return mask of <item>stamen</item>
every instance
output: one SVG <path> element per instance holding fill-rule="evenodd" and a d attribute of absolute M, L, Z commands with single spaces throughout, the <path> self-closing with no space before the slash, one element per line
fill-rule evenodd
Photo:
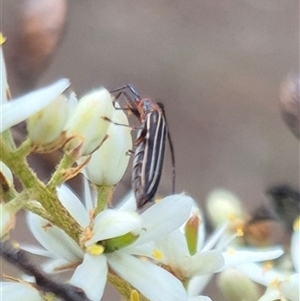
<path fill-rule="evenodd" d="M 140 301 L 139 294 L 136 290 L 133 289 L 131 292 L 130 297 L 130 301 Z"/>
<path fill-rule="evenodd" d="M 272 269 L 273 265 L 270 261 L 268 261 L 264 263 L 263 266 L 263 271 L 266 272 Z"/>
<path fill-rule="evenodd" d="M 235 214 L 228 214 L 227 217 L 227 219 L 231 222 L 235 221 L 236 217 L 237 218 Z"/>
<path fill-rule="evenodd" d="M 6 40 L 6 37 L 3 36 L 2 32 L 0 32 L 0 45 L 4 44 Z"/>
<path fill-rule="evenodd" d="M 163 258 L 163 254 L 160 250 L 156 249 L 154 249 L 152 253 L 152 255 L 156 260 L 161 261 Z"/>
<path fill-rule="evenodd" d="M 92 245 L 88 247 L 87 248 L 86 250 L 89 254 L 97 256 L 102 254 L 104 252 L 105 248 L 101 245 L 93 244 L 95 245 Z"/>
<path fill-rule="evenodd" d="M 236 232 L 237 237 L 243 237 L 244 235 L 243 229 L 239 228 L 238 228 Z"/>
<path fill-rule="evenodd" d="M 300 229 L 300 215 L 294 222 L 293 226 L 293 230 L 295 231 L 299 231 Z"/>
<path fill-rule="evenodd" d="M 230 247 L 227 251 L 228 254 L 232 256 L 235 254 L 235 249 L 231 248 Z"/>
<path fill-rule="evenodd" d="M 281 283 L 281 282 L 278 278 L 277 276 L 270 284 L 270 286 L 275 288 L 280 289 Z"/>

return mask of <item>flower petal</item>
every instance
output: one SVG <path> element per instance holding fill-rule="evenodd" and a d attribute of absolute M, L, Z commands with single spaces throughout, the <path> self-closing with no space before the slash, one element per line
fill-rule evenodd
<path fill-rule="evenodd" d="M 0 82 L 0 104 L 1 104 L 7 101 L 7 91 L 8 87 L 6 69 L 5 62 L 2 48 L 2 44 L 5 42 L 5 38 L 3 36 L 1 32 L 0 35 Z"/>
<path fill-rule="evenodd" d="M 102 240 L 120 236 L 130 232 L 134 234 L 138 235 L 141 229 L 141 219 L 139 215 L 135 212 L 125 211 L 120 211 L 112 209 L 106 209 L 98 214 L 95 220 L 93 231 L 93 235 L 91 239 L 85 245 L 88 246 Z"/>
<path fill-rule="evenodd" d="M 265 286 L 267 286 L 275 280 L 280 282 L 283 278 L 283 276 L 279 273 L 273 270 L 268 270 L 264 269 L 261 265 L 249 262 L 249 263 L 240 264 L 235 268 L 239 270 L 252 280 L 256 282 Z"/>
<path fill-rule="evenodd" d="M 44 249 L 37 246 L 24 244 L 21 244 L 20 247 L 23 250 L 32 254 L 47 257 L 52 258 L 56 258 L 56 256 L 50 252 Z"/>
<path fill-rule="evenodd" d="M 12 126 L 17 124 L 26 119 L 30 116 L 44 108 L 54 100 L 70 86 L 69 80 L 65 79 L 61 79 L 53 84 L 35 91 L 29 93 L 16 99 L 10 101 L 2 104 L 0 113 L 1 117 L 1 133 L 6 130 Z"/>
<path fill-rule="evenodd" d="M 142 227 L 146 230 L 142 232 L 138 240 L 134 244 L 135 246 L 143 244 L 157 239 L 179 228 L 188 218 L 194 202 L 192 198 L 188 196 L 184 195 L 172 195 L 165 198 L 151 207 L 142 214 L 143 223 Z"/>
<path fill-rule="evenodd" d="M 271 287 L 267 289 L 265 293 L 258 301 L 269 301 L 280 300 L 285 300 L 283 299 L 282 299 L 282 295 L 280 291 L 278 289 Z"/>
<path fill-rule="evenodd" d="M 267 249 L 263 251 L 259 251 L 235 250 L 228 250 L 227 252 L 223 252 L 223 254 L 225 261 L 225 267 L 231 267 L 235 266 L 249 262 L 254 262 L 270 260 L 280 257 L 284 252 L 281 248 L 277 248 L 275 249 Z"/>
<path fill-rule="evenodd" d="M 84 198 L 86 211 L 89 212 L 93 209 L 95 205 L 94 203 L 93 192 L 86 177 L 85 176 L 83 181 L 84 187 Z"/>
<path fill-rule="evenodd" d="M 26 300 L 35 301 L 43 301 L 43 299 L 37 290 L 31 286 L 23 283 L 2 282 L 1 282 L 0 286 L 0 290 L 1 300 L 9 301 L 24 300 L 25 295 L 26 296 Z"/>
<path fill-rule="evenodd" d="M 274 291 L 268 289 L 267 292 L 260 300 L 271 300 L 273 293 L 277 293 L 280 291 L 288 299 L 294 301 L 299 301 L 299 274 L 290 275 L 286 274 L 281 271 L 280 272 L 273 269 L 268 270 L 263 266 L 249 262 L 247 263 L 241 264 L 236 267 L 239 270 L 252 280 L 262 285 L 267 286 L 274 287 L 274 284 L 278 290 Z"/>
<path fill-rule="evenodd" d="M 223 235 L 228 227 L 228 223 L 226 223 L 216 228 L 216 229 L 210 237 L 208 241 L 205 244 L 202 250 L 203 251 L 211 250 L 217 243 L 221 241 Z"/>
<path fill-rule="evenodd" d="M 295 274 L 289 277 L 281 283 L 281 290 L 285 296 L 289 299 L 293 301 L 297 301 L 300 300 L 300 295 L 299 297 L 300 292 L 299 287 L 300 280 L 299 278 L 299 274 Z"/>
<path fill-rule="evenodd" d="M 61 259 L 51 259 L 47 261 L 42 263 L 41 268 L 42 266 L 42 269 L 45 273 L 52 274 L 64 272 L 70 270 L 74 270 L 74 266 L 77 264 L 81 263 L 81 260 L 77 262 L 73 262 L 71 263 L 68 261 Z"/>
<path fill-rule="evenodd" d="M 212 251 L 207 251 L 198 253 L 191 257 L 190 268 L 189 272 L 190 276 L 198 275 L 203 274 L 210 274 L 215 272 L 224 266 L 224 259 L 221 252 L 217 250 L 210 250 Z"/>
<path fill-rule="evenodd" d="M 204 289 L 207 285 L 213 276 L 214 275 L 210 274 L 208 275 L 203 275 L 194 277 L 189 281 L 187 290 L 189 296 L 196 296 L 200 293 L 202 293 Z"/>
<path fill-rule="evenodd" d="M 137 205 L 135 197 L 132 190 L 121 200 L 121 202 L 117 205 L 116 209 L 119 210 L 125 210 L 136 211 L 137 209 Z"/>
<path fill-rule="evenodd" d="M 186 258 L 190 258 L 190 257 L 185 238 L 183 234 L 180 230 L 177 230 L 165 236 L 158 240 L 155 244 L 155 248 L 161 252 L 163 256 L 162 261 L 164 264 L 174 266 L 180 266 L 184 269 L 186 262 L 184 262 L 185 257 Z"/>
<path fill-rule="evenodd" d="M 112 269 L 121 277 L 133 286 L 148 299 L 152 301 L 182 301 L 187 300 L 187 294 L 181 282 L 170 273 L 148 261 L 144 261 L 122 252 L 115 252 L 112 254 L 108 255 L 108 262 Z"/>
<path fill-rule="evenodd" d="M 57 191 L 58 197 L 63 206 L 64 206 L 82 227 L 87 227 L 89 224 L 89 215 L 87 211 L 84 206 L 78 198 L 73 192 L 67 185 L 61 185 L 61 186 L 57 188 Z"/>
<path fill-rule="evenodd" d="M 29 212 L 27 216 L 27 221 L 30 229 L 33 234 L 40 244 L 49 251 L 54 254 L 59 258 L 64 259 L 68 261 L 77 261 L 83 258 L 83 252 L 77 244 L 63 231 L 57 227 L 52 225 L 46 220 L 35 214 Z"/>
<path fill-rule="evenodd" d="M 192 297 L 188 298 L 188 301 L 212 301 L 212 299 L 206 296 L 195 296 L 197 297 Z"/>
<path fill-rule="evenodd" d="M 300 265 L 299 261 L 300 247 L 300 231 L 299 226 L 298 224 L 298 229 L 295 229 L 293 232 L 291 239 L 291 256 L 294 267 L 297 273 L 298 272 L 299 274 Z M 298 222 L 300 225 L 300 220 Z"/>
<path fill-rule="evenodd" d="M 104 289 L 106 282 L 108 269 L 106 259 L 106 257 L 102 255 L 98 256 L 94 256 L 87 253 L 84 256 L 83 263 L 77 267 L 69 283 L 80 288 L 83 289 L 89 299 L 93 301 L 99 301 L 103 294 Z"/>

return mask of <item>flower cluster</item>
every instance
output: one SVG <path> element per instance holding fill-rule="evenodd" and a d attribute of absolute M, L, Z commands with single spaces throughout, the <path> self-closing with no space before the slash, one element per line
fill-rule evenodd
<path fill-rule="evenodd" d="M 232 269 L 224 270 L 218 277 L 218 284 L 224 295 L 229 300 L 260 300 L 258 301 L 287 300 L 299 300 L 299 284 L 300 280 L 299 273 L 299 263 L 300 245 L 299 241 L 300 235 L 300 215 L 294 221 L 294 225 L 291 236 L 289 245 L 284 255 L 279 260 L 273 261 L 267 261 L 262 263 L 246 262 L 237 265 Z M 233 232 L 239 234 L 240 238 L 236 239 L 231 242 L 231 247 L 240 249 L 246 245 L 259 245 L 261 248 L 269 246 L 271 242 L 269 238 L 274 230 L 267 225 L 259 224 L 261 220 L 273 221 L 274 217 L 259 215 L 258 220 L 258 225 L 255 230 L 247 228 L 255 226 L 255 217 L 250 217 L 244 209 L 238 197 L 229 191 L 224 189 L 217 189 L 209 194 L 208 199 L 208 213 L 210 219 L 215 226 L 222 224 L 226 219 L 230 222 L 227 231 L 227 236 L 231 237 Z M 259 297 L 260 293 L 256 283 L 266 287 L 263 296 Z M 288 216 L 288 225 L 292 220 L 292 216 Z M 216 208 L 219 208 L 219 214 L 214 214 Z M 297 208 L 296 206 L 296 215 L 297 217 Z M 299 205 L 297 199 L 297 206 Z"/>
<path fill-rule="evenodd" d="M 263 267 L 257 263 L 273 260 L 281 256 L 284 252 L 279 246 L 262 249 L 250 249 L 244 246 L 233 247 L 232 242 L 239 233 L 230 233 L 230 221 L 225 217 L 207 240 L 205 233 L 203 213 L 192 198 L 184 194 L 176 194 L 164 198 L 141 213 L 137 210 L 135 197 L 131 192 L 114 207 L 111 202 L 115 187 L 123 176 L 129 161 L 128 151 L 132 149 L 132 139 L 127 117 L 114 101 L 110 93 L 103 87 L 87 94 L 78 100 L 67 79 L 62 79 L 48 86 L 29 93 L 16 99 L 10 99 L 3 56 L 0 47 L 1 79 L 1 129 L 0 144 L 1 240 L 7 240 L 14 225 L 16 213 L 21 209 L 27 210 L 27 226 L 41 246 L 34 246 L 21 243 L 17 248 L 46 258 L 40 268 L 47 275 L 70 271 L 69 278 L 61 282 L 81 289 L 87 300 L 98 301 L 102 298 L 107 280 L 115 287 L 125 300 L 178 301 L 188 300 L 209 301 L 209 297 L 202 295 L 204 288 L 215 273 L 232 276 L 232 270 L 239 272 L 258 282 L 270 286 L 277 281 L 277 290 L 293 301 L 297 297 L 290 288 L 299 279 L 298 274 L 291 275 L 289 279 L 275 271 L 262 272 Z M 34 279 L 15 279 L 8 277 L 0 285 L 2 300 L 61 300 L 56 289 L 43 290 L 35 274 L 31 273 Z M 62 150 L 63 156 L 47 183 L 40 181 L 25 159 L 32 153 L 52 152 L 58 149 Z M 26 120 L 28 136 L 20 145 L 16 147 L 10 128 Z M 84 194 L 80 198 L 66 185 L 66 181 L 74 177 L 79 173 L 83 174 Z M 295 233 L 292 245 L 294 263 L 298 266 L 299 238 Z M 22 191 L 18 192 L 14 187 L 12 174 L 22 183 Z M 256 289 L 239 289 L 247 295 Z M 233 277 L 239 281 L 243 279 L 238 275 Z M 222 282 L 227 283 L 229 277 L 225 277 Z M 234 300 L 254 300 L 243 298 Z M 295 232 L 299 233 L 299 225 Z"/>

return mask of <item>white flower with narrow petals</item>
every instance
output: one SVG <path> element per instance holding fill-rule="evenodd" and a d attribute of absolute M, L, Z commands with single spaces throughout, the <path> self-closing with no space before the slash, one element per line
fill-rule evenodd
<path fill-rule="evenodd" d="M 295 222 L 294 227 L 294 231 L 292 235 L 291 244 L 291 261 L 295 269 L 294 274 L 292 271 L 288 271 L 280 269 L 280 267 L 276 268 L 272 268 L 257 264 L 251 263 L 243 264 L 238 266 L 238 269 L 242 272 L 252 280 L 258 283 L 267 287 L 267 290 L 265 294 L 259 301 L 271 301 L 274 296 L 282 296 L 287 299 L 293 301 L 298 301 L 300 298 L 299 285 L 300 281 L 299 272 L 299 247 L 300 217 Z"/>
<path fill-rule="evenodd" d="M 173 273 L 179 279 L 185 284 L 188 296 L 195 298 L 201 297 L 197 296 L 202 290 L 206 283 L 201 287 L 202 282 L 198 283 L 198 287 L 194 289 L 193 284 L 191 290 L 190 285 L 195 278 L 203 280 L 222 268 L 224 264 L 224 260 L 221 251 L 208 249 L 204 250 L 203 248 L 204 240 L 204 231 L 202 219 L 202 215 L 199 208 L 193 205 L 190 215 L 193 216 L 197 216 L 199 221 L 195 233 L 198 237 L 194 237 L 196 242 L 196 246 L 197 250 L 195 254 L 191 255 L 184 232 L 184 224 L 181 228 L 161 237 L 161 238 L 144 245 L 139 246 L 135 243 L 128 247 L 131 253 L 134 254 L 149 257 L 157 263 Z"/>
<path fill-rule="evenodd" d="M 232 238 L 224 242 L 223 238 L 228 224 L 225 224 L 216 230 L 206 243 L 204 239 L 204 225 L 201 211 L 195 204 L 191 213 L 191 218 L 198 217 L 199 222 L 194 235 L 194 239 L 196 243 L 196 251 L 191 256 L 188 244 L 189 240 L 187 232 L 194 230 L 187 230 L 186 226 L 162 237 L 161 239 L 153 241 L 147 245 L 143 245 L 139 248 L 135 248 L 135 243 L 128 247 L 131 253 L 146 256 L 151 258 L 164 267 L 169 270 L 180 279 L 184 282 L 189 296 L 193 297 L 201 293 L 213 274 L 222 270 L 247 262 L 252 262 L 268 260 L 276 258 L 283 254 L 283 251 L 279 248 L 262 251 L 246 249 L 233 251 L 233 249 L 226 250 Z"/>
<path fill-rule="evenodd" d="M 107 277 L 108 267 L 134 287 L 147 298 L 153 301 L 164 300 L 187 300 L 187 294 L 181 282 L 169 272 L 149 261 L 142 260 L 132 255 L 130 251 L 130 246 L 126 246 L 117 251 L 109 250 L 108 254 L 105 249 L 105 243 L 130 232 L 138 237 L 133 244 L 139 246 L 162 237 L 175 230 L 187 220 L 192 204 L 191 198 L 183 195 L 173 195 L 164 199 L 139 215 L 135 212 L 126 210 L 124 204 L 118 208 L 104 210 L 95 219 L 91 237 L 85 240 L 86 252 L 81 248 L 61 230 L 54 226 L 49 227 L 49 222 L 36 215 L 29 213 L 28 222 L 31 230 L 34 235 L 47 251 L 39 251 L 35 248 L 23 247 L 28 251 L 53 258 L 47 265 L 47 269 L 57 270 L 81 263 L 75 270 L 70 283 L 83 289 L 91 300 L 99 300 L 102 296 Z M 79 200 L 70 190 L 64 186 L 58 189 L 58 194 L 61 202 L 83 228 L 90 224 L 88 211 L 94 206 L 91 197 L 86 198 L 86 209 Z M 94 251 L 100 246 L 99 254 Z M 90 193 L 87 188 L 86 195 Z M 154 286 L 160 288 L 154 290 Z"/>

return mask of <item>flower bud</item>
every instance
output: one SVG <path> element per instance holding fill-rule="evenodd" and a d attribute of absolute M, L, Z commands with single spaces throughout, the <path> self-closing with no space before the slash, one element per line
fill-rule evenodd
<path fill-rule="evenodd" d="M 242 206 L 239 199 L 235 195 L 229 191 L 224 189 L 216 189 L 209 194 L 207 198 L 207 205 L 208 215 L 212 223 L 216 226 L 222 225 L 232 219 L 241 218 L 243 217 L 243 211 Z"/>
<path fill-rule="evenodd" d="M 217 283 L 226 300 L 231 301 L 257 301 L 259 297 L 258 287 L 247 277 L 236 269 L 228 269 L 219 274 L 218 277 Z"/>
<path fill-rule="evenodd" d="M 110 93 L 106 89 L 102 88 L 81 98 L 67 124 L 65 128 L 67 136 L 70 140 L 64 148 L 68 151 L 77 151 L 77 157 L 81 156 L 88 155 L 95 151 L 102 143 L 106 135 L 107 130 L 110 124 L 105 118 L 111 119 L 114 109 Z"/>
<path fill-rule="evenodd" d="M 77 101 L 73 93 L 68 99 L 64 94 L 59 95 L 55 100 L 42 110 L 36 113 L 27 120 L 27 129 L 29 134 L 29 138 L 37 145 L 45 145 L 50 143 L 54 141 L 59 138 L 63 131 L 65 125 L 68 119 L 73 106 Z"/>
<path fill-rule="evenodd" d="M 185 235 L 189 252 L 191 256 L 197 253 L 198 235 L 199 225 L 201 221 L 200 222 L 199 216 L 195 215 L 191 216 L 185 225 Z"/>
<path fill-rule="evenodd" d="M 93 153 L 89 162 L 85 168 L 85 173 L 88 179 L 93 183 L 99 186 L 112 186 L 118 183 L 124 174 L 130 158 L 127 153 L 132 147 L 132 139 L 129 127 L 123 125 L 128 125 L 128 121 L 127 117 L 122 110 L 114 110 L 112 121 L 122 125 L 118 125 L 110 123 L 107 133 L 108 138 L 98 150 Z"/>

